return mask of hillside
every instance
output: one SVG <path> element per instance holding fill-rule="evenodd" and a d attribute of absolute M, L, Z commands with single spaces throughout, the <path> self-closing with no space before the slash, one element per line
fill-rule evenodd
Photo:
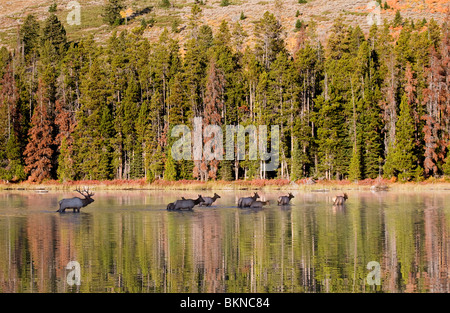
<path fill-rule="evenodd" d="M 290 49 L 295 41 L 295 34 L 294 29 L 297 18 L 307 23 L 313 21 L 317 22 L 317 32 L 320 39 L 326 38 L 326 34 L 335 19 L 340 16 L 350 25 L 358 25 L 366 32 L 370 26 L 368 21 L 374 13 L 373 6 L 368 0 L 310 0 L 304 4 L 299 4 L 297 0 L 231 0 L 229 5 L 223 8 L 219 0 L 214 1 L 208 0 L 202 7 L 202 21 L 216 30 L 223 19 L 230 22 L 239 21 L 251 38 L 255 21 L 261 18 L 265 11 L 272 11 L 282 23 L 286 32 L 288 47 Z M 186 26 L 194 0 L 171 0 L 171 8 L 162 8 L 159 0 L 126 0 L 127 6 L 139 15 L 129 20 L 127 24 L 114 28 L 107 26 L 102 19 L 104 0 L 80 0 L 81 10 L 81 25 L 68 25 L 66 19 L 70 10 L 66 7 L 69 1 L 57 0 L 57 14 L 65 26 L 69 39 L 74 40 L 92 33 L 96 40 L 102 41 L 110 35 L 113 30 L 130 29 L 139 25 L 142 19 L 154 19 L 155 23 L 152 27 L 147 28 L 144 35 L 152 41 L 158 38 L 164 27 L 171 29 L 172 24 L 175 19 L 182 31 L 171 34 L 182 42 L 187 35 Z M 13 0 L 0 2 L 0 46 L 13 46 L 16 40 L 17 28 L 27 14 L 33 14 L 42 22 L 48 15 L 48 7 L 55 1 L 51 0 Z M 390 20 L 394 17 L 396 10 L 400 10 L 404 18 L 419 20 L 433 18 L 440 23 L 444 21 L 449 4 L 447 0 L 386 0 L 390 9 L 382 9 L 380 13 L 380 20 Z M 241 13 L 245 15 L 246 19 L 240 20 Z M 296 18 L 297 10 L 300 15 Z"/>

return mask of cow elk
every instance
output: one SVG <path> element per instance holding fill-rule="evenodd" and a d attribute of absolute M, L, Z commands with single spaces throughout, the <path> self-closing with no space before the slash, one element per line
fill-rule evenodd
<path fill-rule="evenodd" d="M 332 202 L 333 200 L 333 205 L 340 206 L 340 205 L 344 205 L 346 200 L 348 199 L 348 195 L 345 193 L 342 194 L 344 195 L 338 195 L 334 197 L 333 196 Z"/>
<path fill-rule="evenodd" d="M 250 197 L 247 197 L 239 198 L 238 203 L 238 207 L 241 208 L 246 207 L 250 207 L 253 202 L 257 199 L 261 197 L 255 191 L 254 196 Z"/>
<path fill-rule="evenodd" d="M 288 196 L 280 196 L 277 201 L 279 206 L 281 205 L 281 206 L 285 205 L 289 205 L 291 199 L 295 197 L 291 194 L 293 193 L 289 193 Z"/>

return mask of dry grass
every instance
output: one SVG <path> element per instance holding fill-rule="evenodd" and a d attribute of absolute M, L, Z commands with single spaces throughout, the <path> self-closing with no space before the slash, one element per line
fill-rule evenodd
<path fill-rule="evenodd" d="M 221 21 L 225 20 L 232 24 L 238 20 L 250 36 L 249 41 L 252 41 L 254 27 L 253 23 L 261 18 L 265 11 L 273 12 L 282 23 L 287 33 L 287 42 L 295 41 L 296 35 L 294 28 L 296 19 L 295 14 L 297 10 L 302 14 L 299 18 L 307 22 L 315 20 L 318 24 L 318 36 L 324 41 L 336 17 L 342 16 L 348 24 L 354 26 L 358 25 L 367 32 L 370 27 L 365 16 L 368 14 L 367 1 L 341 0 L 330 1 L 326 0 L 310 0 L 305 4 L 299 4 L 297 0 L 289 0 L 276 3 L 276 0 L 232 0 L 230 5 L 226 7 L 220 6 L 220 1 L 208 1 L 206 5 L 202 6 L 202 21 L 212 27 L 215 32 Z M 125 0 L 127 7 L 138 10 L 148 6 L 153 6 L 152 11 L 137 18 L 124 25 L 115 28 L 105 25 L 101 17 L 105 1 L 101 0 L 87 0 L 79 1 L 81 5 L 81 26 L 67 26 L 66 19 L 68 13 L 66 1 L 56 0 L 58 7 L 57 15 L 65 26 L 70 40 L 75 40 L 94 33 L 94 38 L 100 42 L 104 42 L 109 37 L 113 30 L 131 29 L 139 25 L 142 18 L 148 19 L 152 17 L 156 20 L 155 26 L 146 30 L 145 35 L 150 41 L 157 41 L 164 27 L 169 27 L 174 19 L 180 19 L 180 26 L 187 25 L 193 1 L 181 0 L 171 0 L 173 7 L 165 9 L 158 6 L 160 0 Z M 9 0 L 4 3 L 0 2 L 0 45 L 14 46 L 16 39 L 17 27 L 27 14 L 33 13 L 42 22 L 48 15 L 48 7 L 54 0 Z M 427 0 L 419 6 L 416 0 L 387 0 L 392 9 L 382 11 L 381 19 L 393 20 L 396 8 L 401 9 L 403 18 L 423 19 L 424 17 L 428 20 L 433 18 L 439 22 L 443 22 L 448 10 L 448 0 Z M 171 34 L 182 43 L 188 36 L 188 30 L 184 30 L 181 34 Z M 241 11 L 248 17 L 244 21 L 239 20 Z"/>
<path fill-rule="evenodd" d="M 334 180 L 323 180 L 311 185 L 306 183 L 306 179 L 293 182 L 283 179 L 262 180 L 257 178 L 256 180 L 220 181 L 222 180 L 203 182 L 192 180 L 170 181 L 158 180 L 148 184 L 144 179 L 134 180 L 121 180 L 99 181 L 95 180 L 85 181 L 74 181 L 62 183 L 58 181 L 47 181 L 40 184 L 28 182 L 24 182 L 16 184 L 6 183 L 0 184 L 0 190 L 73 190 L 77 187 L 87 187 L 97 190 L 264 190 L 268 191 L 273 190 L 289 190 L 311 192 L 341 190 L 365 191 L 370 190 L 372 186 L 387 186 L 390 191 L 405 191 L 450 190 L 450 177 L 437 179 L 433 178 L 420 182 L 411 182 L 403 183 L 385 179 L 368 179 L 357 182 L 351 182 L 347 180 L 342 180 L 338 181 Z"/>

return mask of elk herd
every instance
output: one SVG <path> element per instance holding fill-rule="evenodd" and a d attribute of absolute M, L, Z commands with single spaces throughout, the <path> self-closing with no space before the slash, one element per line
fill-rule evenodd
<path fill-rule="evenodd" d="M 195 206 L 197 205 L 201 207 L 210 207 L 217 199 L 222 198 L 216 193 L 211 197 L 203 197 L 200 195 L 195 199 L 187 199 L 183 197 L 180 199 L 167 205 L 167 210 L 172 211 L 188 210 L 192 211 Z M 91 198 L 95 195 L 87 189 L 81 190 L 77 188 L 75 191 L 82 195 L 83 198 L 76 197 L 59 200 L 59 208 L 56 212 L 64 213 L 66 209 L 73 209 L 73 212 L 79 213 L 81 208 L 95 201 Z M 257 200 L 261 198 L 256 191 L 253 196 L 247 197 L 242 197 L 238 199 L 237 206 L 240 208 L 261 209 L 266 205 L 270 204 L 269 200 L 265 201 Z M 348 198 L 347 193 L 343 193 L 332 198 L 333 207 L 343 206 Z M 286 196 L 281 196 L 277 198 L 277 206 L 289 206 L 291 199 L 295 197 L 291 192 Z"/>

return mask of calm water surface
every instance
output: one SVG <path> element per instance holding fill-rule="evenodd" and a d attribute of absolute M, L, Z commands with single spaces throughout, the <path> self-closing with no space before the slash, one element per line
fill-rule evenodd
<path fill-rule="evenodd" d="M 349 193 L 349 200 L 344 208 L 332 208 L 331 199 L 335 193 L 296 193 L 291 206 L 282 208 L 276 205 L 276 198 L 285 192 L 259 192 L 263 199 L 274 200 L 272 204 L 259 211 L 236 208 L 237 198 L 252 192 L 220 191 L 221 196 L 211 208 L 195 208 L 193 212 L 167 212 L 166 204 L 182 196 L 194 198 L 198 192 L 129 191 L 109 192 L 95 192 L 95 202 L 79 213 L 56 214 L 59 199 L 72 196 L 76 193 L 52 192 L 41 194 L 31 191 L 0 192 L 0 292 L 375 292 L 450 292 L 450 246 L 449 238 L 450 222 L 450 192 L 399 193 L 393 192 L 376 193 L 364 192 Z M 69 261 L 78 261 L 81 267 L 81 285 L 72 287 L 65 280 L 70 271 L 66 267 Z M 370 286 L 365 279 L 372 269 L 367 269 L 367 264 L 373 260 L 380 264 L 381 286 Z M 213 192 L 202 191 L 203 196 L 212 196 Z"/>

